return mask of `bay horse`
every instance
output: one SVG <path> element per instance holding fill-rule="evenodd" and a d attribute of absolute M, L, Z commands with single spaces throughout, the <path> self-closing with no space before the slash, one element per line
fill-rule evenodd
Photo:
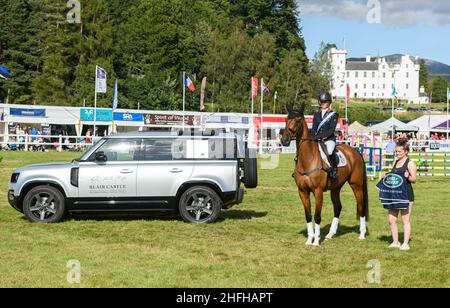
<path fill-rule="evenodd" d="M 304 116 L 305 104 L 302 104 L 300 110 L 294 110 L 293 105 L 287 105 L 288 116 L 286 120 L 286 126 L 282 134 L 281 140 L 282 146 L 289 146 L 291 141 L 295 140 L 297 149 L 296 164 L 293 176 L 298 187 L 299 195 L 304 207 L 307 224 L 308 239 L 306 245 L 320 246 L 320 233 L 321 215 L 323 203 L 323 195 L 327 190 L 331 191 L 331 197 L 334 209 L 334 218 L 329 232 L 325 239 L 331 240 L 337 232 L 342 206 L 340 198 L 340 192 L 345 183 L 348 182 L 352 189 L 356 198 L 357 204 L 357 215 L 360 220 L 360 234 L 359 239 L 364 240 L 367 232 L 366 223 L 369 215 L 367 181 L 365 162 L 360 152 L 353 148 L 347 145 L 338 145 L 336 150 L 340 150 L 346 158 L 346 167 L 338 167 L 338 179 L 334 181 L 328 180 L 328 168 L 324 161 L 322 160 L 319 148 L 319 142 L 312 138 L 311 134 Z M 315 231 L 312 222 L 310 193 L 314 194 L 315 200 Z"/>

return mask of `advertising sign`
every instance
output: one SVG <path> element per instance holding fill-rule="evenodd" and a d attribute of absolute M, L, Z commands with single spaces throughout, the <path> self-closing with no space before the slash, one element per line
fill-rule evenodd
<path fill-rule="evenodd" d="M 145 114 L 145 124 L 148 125 L 174 126 L 175 125 L 183 125 L 183 116 L 181 115 L 159 114 Z M 186 125 L 192 126 L 195 125 L 199 125 L 200 120 L 198 116 L 194 116 L 188 115 L 184 117 L 185 126 Z"/>

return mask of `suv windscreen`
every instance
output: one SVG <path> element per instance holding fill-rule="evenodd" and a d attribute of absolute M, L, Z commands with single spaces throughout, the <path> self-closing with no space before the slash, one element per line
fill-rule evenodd
<path fill-rule="evenodd" d="M 97 152 L 103 152 L 106 156 L 108 162 L 115 161 L 139 161 L 139 150 L 141 142 L 141 139 L 109 139 L 95 151 Z M 90 160 L 95 160 L 95 153 L 90 155 Z"/>

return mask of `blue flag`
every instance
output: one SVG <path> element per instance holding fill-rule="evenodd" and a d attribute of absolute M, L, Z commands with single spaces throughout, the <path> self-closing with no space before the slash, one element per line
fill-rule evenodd
<path fill-rule="evenodd" d="M 6 79 L 11 77 L 12 75 L 6 68 L 0 65 L 0 78 Z"/>
<path fill-rule="evenodd" d="M 113 106 L 113 110 L 117 109 L 118 105 L 118 84 L 116 79 L 115 83 L 114 94 Z"/>
<path fill-rule="evenodd" d="M 409 207 L 409 199 L 407 186 L 407 182 L 406 178 L 402 175 L 395 173 L 388 173 L 375 187 L 380 190 L 379 198 L 385 209 L 405 209 Z"/>

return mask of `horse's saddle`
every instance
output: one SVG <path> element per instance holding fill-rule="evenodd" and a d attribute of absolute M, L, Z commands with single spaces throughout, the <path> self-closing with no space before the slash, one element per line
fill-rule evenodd
<path fill-rule="evenodd" d="M 336 160 L 338 163 L 338 168 L 344 167 L 347 166 L 347 161 L 345 155 L 339 150 L 334 150 L 336 151 L 332 154 L 336 156 Z M 319 149 L 322 160 L 326 163 L 328 168 L 331 167 L 327 154 L 325 153 L 320 144 L 318 144 Z"/>

